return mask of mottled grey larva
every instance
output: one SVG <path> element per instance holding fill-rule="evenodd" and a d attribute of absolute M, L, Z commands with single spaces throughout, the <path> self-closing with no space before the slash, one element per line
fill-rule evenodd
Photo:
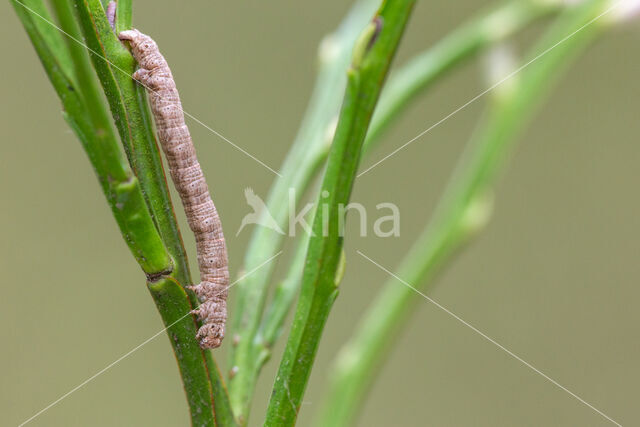
<path fill-rule="evenodd" d="M 201 283 L 190 288 L 195 292 L 202 304 L 194 311 L 203 323 L 196 336 L 202 348 L 215 348 L 220 345 L 224 335 L 226 316 L 226 302 L 229 279 L 227 253 L 221 223 L 202 172 L 189 131 L 186 126 L 179 96 L 171 71 L 165 59 L 160 53 L 156 43 L 148 36 L 134 29 L 121 32 L 119 38 L 130 42 L 133 55 L 140 67 L 132 77 L 146 87 L 155 121 L 158 136 L 169 167 L 170 174 L 183 203 L 189 225 L 196 238 L 198 262 L 200 271 Z"/>

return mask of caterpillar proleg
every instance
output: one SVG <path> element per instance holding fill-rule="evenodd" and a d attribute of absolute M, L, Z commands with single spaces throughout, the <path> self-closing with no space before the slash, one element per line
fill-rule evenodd
<path fill-rule="evenodd" d="M 171 71 L 165 59 L 160 53 L 156 43 L 148 36 L 134 29 L 120 32 L 119 38 L 130 42 L 132 53 L 140 68 L 133 74 L 133 78 L 142 84 L 147 90 L 160 144 L 167 160 L 171 177 L 182 201 L 189 225 L 195 236 L 201 283 L 190 287 L 200 299 L 201 305 L 194 311 L 203 323 L 196 336 L 202 348 L 216 348 L 220 345 L 224 335 L 226 316 L 226 302 L 229 279 L 227 252 L 220 219 L 210 195 L 189 131 L 186 126 L 179 96 Z"/>

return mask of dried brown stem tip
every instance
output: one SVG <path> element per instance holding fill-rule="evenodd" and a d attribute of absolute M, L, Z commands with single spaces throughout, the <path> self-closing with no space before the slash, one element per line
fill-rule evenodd
<path fill-rule="evenodd" d="M 140 67 L 132 76 L 147 89 L 160 143 L 168 163 L 171 177 L 183 203 L 189 225 L 196 238 L 198 261 L 202 283 L 190 287 L 199 297 L 201 304 L 194 312 L 203 323 L 196 336 L 202 348 L 214 348 L 219 347 L 224 336 L 226 317 L 226 302 L 229 279 L 227 253 L 221 223 L 202 172 L 189 131 L 186 126 L 179 96 L 172 74 L 165 59 L 160 53 L 156 44 L 150 37 L 134 29 L 121 32 L 119 38 L 130 42 L 133 55 Z"/>

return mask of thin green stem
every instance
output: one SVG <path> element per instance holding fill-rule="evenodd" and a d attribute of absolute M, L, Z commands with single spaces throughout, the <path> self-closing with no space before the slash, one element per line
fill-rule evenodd
<path fill-rule="evenodd" d="M 412 10 L 415 1 L 385 1 L 372 21 L 355 44 L 345 95 L 321 190 L 329 195 L 321 201 L 328 207 L 328 218 L 320 211 L 316 212 L 304 270 L 301 293 L 297 306 L 294 322 L 277 376 L 267 411 L 266 425 L 293 425 L 296 419 L 325 323 L 337 294 L 344 263 L 343 240 L 341 226 L 356 174 L 362 147 L 372 115 L 390 65 Z"/>
<path fill-rule="evenodd" d="M 42 1 L 30 0 L 19 1 L 12 0 L 12 4 L 30 38 L 47 74 L 63 105 L 65 119 L 76 133 L 89 157 L 123 236 L 132 253 L 145 273 L 149 275 L 161 274 L 171 268 L 171 260 L 155 228 L 146 208 L 139 183 L 122 156 L 116 140 L 109 137 L 108 133 L 98 131 L 94 126 L 81 93 L 81 88 L 75 85 L 67 73 L 74 73 L 68 65 L 62 66 L 58 58 L 71 58 L 62 40 L 56 41 L 43 24 L 45 19 L 50 20 Z"/>
<path fill-rule="evenodd" d="M 91 58 L 105 92 L 131 165 L 143 188 L 146 199 L 157 227 L 175 262 L 176 277 L 181 284 L 186 286 L 191 283 L 188 270 L 185 252 L 171 201 L 159 151 L 153 132 L 152 122 L 149 116 L 144 89 L 133 80 L 131 76 L 136 67 L 135 61 L 128 51 L 118 39 L 110 26 L 101 3 L 97 0 L 75 0 L 84 36 L 91 51 Z M 119 25 L 127 25 L 131 17 L 130 2 L 118 2 Z"/>
<path fill-rule="evenodd" d="M 71 0 L 52 0 L 51 3 L 61 28 L 68 36 L 64 37 L 69 52 L 73 63 L 74 71 L 78 81 L 78 87 L 81 88 L 81 94 L 85 101 L 89 115 L 90 115 L 97 134 L 104 134 L 104 138 L 112 141 L 116 139 L 110 118 L 106 109 L 104 96 L 99 87 L 94 70 L 91 65 L 86 48 L 74 40 L 81 40 L 82 36 L 74 15 Z M 51 26 L 45 23 L 47 27 L 52 28 Z"/>
<path fill-rule="evenodd" d="M 293 258 L 290 262 L 285 279 L 276 286 L 273 297 L 265 314 L 265 318 L 256 336 L 255 343 L 255 350 L 252 368 L 253 378 L 256 380 L 261 369 L 270 358 L 272 354 L 272 349 L 275 343 L 282 333 L 285 320 L 294 302 L 297 293 L 299 289 L 305 264 L 306 252 L 309 242 L 309 234 L 305 233 L 303 237 L 297 242 Z"/>
<path fill-rule="evenodd" d="M 452 32 L 434 46 L 417 55 L 404 65 L 391 73 L 389 80 L 382 93 L 372 121 L 365 145 L 366 149 L 380 140 L 383 132 L 398 115 L 408 107 L 410 103 L 454 67 L 471 58 L 488 47 L 513 36 L 536 20 L 559 10 L 564 2 L 544 0 L 512 0 L 479 15 Z"/>
<path fill-rule="evenodd" d="M 129 53 L 116 38 L 107 22 L 101 2 L 76 0 L 75 6 L 84 35 L 90 49 L 92 60 L 104 89 L 135 174 L 122 155 L 104 106 L 104 101 L 95 84 L 95 77 L 88 67 L 87 55 L 84 49 L 78 49 L 80 38 L 70 5 L 64 1 L 54 1 L 54 7 L 62 28 L 73 41 L 66 44 L 59 39 L 57 31 L 41 1 L 28 0 L 23 2 L 12 1 L 65 108 L 65 117 L 82 142 L 96 171 L 124 238 L 148 277 L 148 287 L 166 326 L 172 325 L 168 331 L 184 383 L 193 425 L 235 425 L 220 373 L 210 353 L 201 349 L 195 339 L 198 324 L 194 315 L 188 315 L 194 306 L 194 297 L 186 293 L 182 286 L 190 282 L 184 250 L 171 205 L 162 167 L 144 94 L 124 71 L 129 69 L 132 73 L 135 63 Z M 125 28 L 130 25 L 130 2 L 120 2 L 118 20 Z M 67 74 L 77 76 L 78 85 Z M 62 67 L 59 57 L 66 61 Z"/>
<path fill-rule="evenodd" d="M 364 156 L 371 152 L 376 142 L 380 141 L 382 133 L 408 104 L 420 94 L 422 94 L 450 70 L 475 54 L 523 29 L 534 20 L 558 9 L 558 5 L 551 2 L 540 2 L 540 0 L 517 0 L 505 4 L 478 17 L 463 25 L 427 51 L 418 55 L 407 64 L 392 72 L 383 90 L 366 137 L 363 152 Z M 254 340 L 254 345 L 260 348 L 259 356 L 254 359 L 255 366 L 253 372 L 257 376 L 263 364 L 269 359 L 271 347 L 279 336 L 287 314 L 299 288 L 306 246 L 298 245 L 295 251 L 294 260 L 302 260 L 299 267 L 296 261 L 290 266 L 286 278 L 276 288 L 273 300 L 263 319 L 260 331 Z M 496 32 L 496 24 L 500 24 L 500 33 Z"/>
<path fill-rule="evenodd" d="M 115 28 L 115 33 L 118 34 L 123 31 L 131 29 L 132 23 L 132 0 L 118 0 L 117 3 L 116 13 Z"/>
<path fill-rule="evenodd" d="M 220 427 L 233 427 L 237 425 L 237 421 L 231 407 L 227 388 L 220 370 L 215 359 L 214 359 L 212 351 L 203 351 L 213 392 L 213 399 L 216 425 Z M 198 322 L 197 327 L 201 326 Z"/>
<path fill-rule="evenodd" d="M 262 353 L 268 356 L 272 347 L 281 334 L 285 320 L 293 303 L 301 281 L 305 263 L 307 249 L 309 244 L 309 234 L 305 233 L 298 243 L 292 261 L 291 259 L 286 277 L 276 288 L 270 305 L 267 311 L 257 339 L 263 349 Z M 263 364 L 256 360 L 258 370 Z"/>
<path fill-rule="evenodd" d="M 337 119 L 346 83 L 346 71 L 348 67 L 354 42 L 380 4 L 380 0 L 358 0 L 337 30 L 325 38 L 319 50 L 319 72 L 313 93 L 302 124 L 291 149 L 281 169 L 282 177 L 275 182 L 267 200 L 268 211 L 283 230 L 287 230 L 289 204 L 302 198 L 310 181 L 314 177 L 326 158 L 332 137 L 332 132 L 328 132 Z M 232 405 L 237 416 L 246 422 L 257 375 L 255 361 L 263 347 L 256 339 L 264 309 L 268 286 L 276 263 L 272 263 L 261 268 L 261 274 L 249 277 L 236 286 L 236 306 L 229 326 L 238 345 L 231 348 L 230 363 L 235 374 L 229 383 Z M 246 252 L 244 263 L 244 271 L 251 271 L 263 263 L 264 259 L 275 255 L 280 249 L 285 237 L 265 227 L 256 227 Z"/>
<path fill-rule="evenodd" d="M 186 253 L 170 195 L 151 116 L 146 90 L 143 86 L 138 84 L 132 79 L 131 74 L 135 68 L 135 61 L 132 67 L 132 58 L 125 55 L 113 54 L 113 49 L 105 49 L 106 63 L 111 65 L 132 126 L 136 129 L 133 142 L 136 172 L 141 178 L 148 204 L 161 235 L 174 260 L 174 268 L 173 275 L 181 285 L 186 286 L 192 283 Z M 99 34 L 100 39 L 109 38 L 109 45 L 121 47 L 119 42 L 113 40 L 118 32 L 132 28 L 132 0 L 118 0 L 116 11 L 116 29 L 115 34 L 102 25 Z M 104 23 L 101 11 L 94 2 L 92 11 L 94 19 Z M 192 292 L 187 292 L 193 306 L 197 306 L 197 299 Z"/>
<path fill-rule="evenodd" d="M 432 85 L 452 68 L 494 43 L 512 35 L 538 18 L 558 9 L 558 3 L 541 0 L 516 0 L 494 9 L 466 23 L 432 48 L 419 55 L 391 75 L 378 103 L 365 143 L 364 151 L 369 153 L 380 139 L 383 132 L 408 104 Z M 290 188 L 296 189 L 292 197 L 297 201 L 304 195 L 309 184 L 328 154 L 326 139 L 339 108 L 339 96 L 346 83 L 346 71 L 352 46 L 356 37 L 354 30 L 363 27 L 366 20 L 373 12 L 376 3 L 369 0 L 357 3 L 338 30 L 323 41 L 320 51 L 321 68 L 312 100 L 293 148 L 282 169 L 283 177 L 275 183 L 268 200 L 269 211 L 282 228 L 286 228 L 287 208 L 291 197 Z M 267 287 L 273 267 L 239 290 L 236 311 L 244 315 L 237 316 L 233 328 L 239 343 L 237 350 L 232 349 L 232 364 L 235 374 L 231 382 L 231 398 L 237 412 L 246 415 L 253 390 L 262 366 L 269 358 L 272 341 L 263 335 L 266 324 L 270 331 L 280 331 L 284 320 L 299 287 L 300 276 L 294 267 L 289 270 L 295 275 L 286 279 L 276 289 L 277 298 L 271 304 L 290 304 L 284 307 L 274 307 L 269 309 L 260 323 Z M 246 267 L 257 263 L 265 253 L 275 253 L 280 247 L 283 237 L 267 228 L 257 228 L 252 236 L 245 261 Z M 306 247 L 298 246 L 295 258 L 300 258 L 299 251 L 306 252 Z M 271 339 L 277 339 L 278 333 Z"/>
<path fill-rule="evenodd" d="M 32 15 L 32 24 L 51 53 L 55 58 L 58 65 L 67 78 L 77 86 L 78 84 L 71 55 L 60 32 L 54 27 L 47 23 L 53 20 L 47 8 L 42 0 L 37 1 L 31 0 L 10 0 L 15 6 L 21 6 Z"/>
<path fill-rule="evenodd" d="M 558 76 L 601 30 L 604 26 L 589 23 L 603 11 L 604 0 L 591 0 L 573 10 L 565 12 L 551 30 L 546 33 L 532 58 L 538 58 L 510 82 L 490 110 L 487 121 L 473 139 L 437 209 L 433 219 L 398 268 L 397 276 L 414 287 L 424 289 L 464 243 L 479 230 L 489 216 L 488 195 L 495 179 L 512 149 L 517 136 L 534 112 Z M 353 336 L 340 352 L 334 366 L 330 383 L 317 425 L 346 426 L 353 424 L 355 415 L 383 360 L 388 354 L 397 333 L 408 319 L 411 310 L 422 297 L 395 279 L 390 279 L 363 318 Z"/>
<path fill-rule="evenodd" d="M 171 276 L 183 287 L 191 284 L 187 259 L 169 193 L 150 114 L 145 89 L 134 81 L 131 76 L 136 67 L 135 61 L 113 32 L 108 22 L 102 5 L 96 0 L 76 0 L 85 36 L 94 54 L 92 58 L 113 112 L 131 164 L 142 184 L 147 202 L 159 231 L 168 248 L 174 262 L 174 267 Z M 234 421 L 220 372 L 208 351 L 200 349 L 194 335 L 185 334 L 182 340 L 171 340 L 182 375 L 194 425 L 208 425 L 209 415 L 222 425 L 234 425 Z M 130 28 L 131 14 L 131 2 L 119 2 L 116 12 L 116 26 L 122 28 Z M 192 308 L 197 306 L 197 300 L 191 291 L 183 294 L 174 293 L 175 298 L 187 298 L 186 302 Z M 220 398 L 204 400 L 196 397 L 206 393 Z M 148 286 L 155 301 L 159 301 L 156 287 Z M 196 331 L 198 323 L 194 316 L 189 317 Z M 166 306 L 157 305 L 164 319 Z M 183 357 L 186 353 L 199 354 L 198 358 Z"/>

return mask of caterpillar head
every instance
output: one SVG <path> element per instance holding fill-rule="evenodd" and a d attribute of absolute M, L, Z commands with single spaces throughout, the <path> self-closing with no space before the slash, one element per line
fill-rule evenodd
<path fill-rule="evenodd" d="M 120 32 L 118 36 L 120 40 L 129 41 L 133 55 L 140 67 L 150 71 L 165 66 L 166 62 L 159 52 L 156 42 L 150 37 L 135 29 Z"/>

